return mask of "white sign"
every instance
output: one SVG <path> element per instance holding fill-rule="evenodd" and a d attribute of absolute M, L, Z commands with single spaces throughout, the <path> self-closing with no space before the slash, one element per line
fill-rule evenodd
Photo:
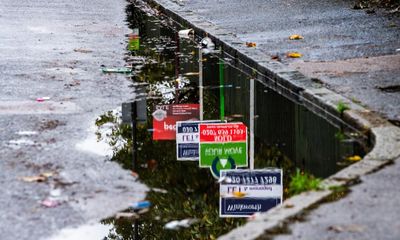
<path fill-rule="evenodd" d="M 199 123 L 220 123 L 220 120 L 207 120 L 205 121 L 176 121 L 176 148 L 177 160 L 182 161 L 186 160 L 189 161 L 199 161 Z"/>
<path fill-rule="evenodd" d="M 283 184 L 282 180 L 283 174 L 281 169 L 242 170 L 233 170 L 220 170 L 220 217 L 248 217 L 257 212 L 264 212 L 277 205 L 281 204 L 283 199 Z"/>

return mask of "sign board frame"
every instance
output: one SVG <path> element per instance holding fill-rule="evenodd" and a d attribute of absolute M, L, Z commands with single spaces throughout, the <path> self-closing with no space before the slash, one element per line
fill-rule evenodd
<path fill-rule="evenodd" d="M 220 183 L 220 190 L 219 213 L 220 217 L 249 217 L 258 212 L 264 212 L 278 205 L 282 204 L 283 200 L 283 173 L 282 169 L 272 168 L 252 170 L 246 169 L 222 170 L 220 172 L 222 181 Z M 234 195 L 235 192 L 239 196 Z"/>

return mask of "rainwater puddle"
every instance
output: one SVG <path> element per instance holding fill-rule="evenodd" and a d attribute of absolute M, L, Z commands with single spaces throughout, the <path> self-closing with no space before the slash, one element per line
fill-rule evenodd
<path fill-rule="evenodd" d="M 95 133 L 97 131 L 105 135 L 109 133 L 111 133 L 111 129 L 107 127 L 107 124 L 106 126 L 102 126 L 102 128 L 98 130 L 93 126 L 88 131 L 88 137 L 84 140 L 81 142 L 77 143 L 75 147 L 79 150 L 101 156 L 108 156 L 108 157 L 112 156 L 113 152 L 113 151 L 108 143 L 103 139 L 98 139 Z"/>
<path fill-rule="evenodd" d="M 136 162 L 132 162 L 132 129 L 130 124 L 121 124 L 120 115 L 113 112 L 106 113 L 98 118 L 96 125 L 100 130 L 104 125 L 110 128 L 108 143 L 113 150 L 112 160 L 120 163 L 124 168 L 133 170 L 133 174 L 152 189 L 145 198 L 152 205 L 140 213 L 129 209 L 122 213 L 132 217 L 111 217 L 100 222 L 109 229 L 100 239 L 213 239 L 245 223 L 247 219 L 239 218 L 219 218 L 219 184 L 212 176 L 209 169 L 199 168 L 197 162 L 176 161 L 176 141 L 152 141 L 152 114 L 157 104 L 190 103 L 199 103 L 198 87 L 199 71 L 198 49 L 191 40 L 179 39 L 177 34 L 166 19 L 148 16 L 132 5 L 127 7 L 128 23 L 133 32 L 139 32 L 139 41 L 127 45 L 130 50 L 125 57 L 128 66 L 132 66 L 132 74 L 128 76 L 132 81 L 136 99 L 146 99 L 147 122 L 138 124 L 136 130 Z M 255 168 L 275 167 L 282 168 L 284 173 L 284 199 L 289 196 L 288 184 L 291 176 L 299 169 L 320 178 L 328 177 L 349 164 L 345 159 L 355 155 L 363 156 L 367 150 L 360 143 L 363 137 L 353 132 L 357 138 L 349 138 L 345 126 L 334 126 L 305 108 L 269 89 L 259 82 L 255 82 L 255 92 L 250 94 L 250 77 L 234 66 L 235 60 L 223 53 L 204 55 L 202 60 L 204 88 L 204 119 L 220 119 L 223 110 L 224 119 L 230 122 L 242 122 L 249 126 L 250 116 L 250 95 L 255 97 Z M 221 96 L 224 96 L 224 110 L 220 107 Z"/>
<path fill-rule="evenodd" d="M 120 149 L 127 142 L 123 139 L 121 137 L 119 141 L 113 144 L 113 149 L 110 145 L 110 141 L 113 141 L 108 137 L 111 136 L 114 125 L 113 123 L 105 123 L 100 126 L 95 126 L 95 125 L 91 127 L 87 130 L 88 134 L 87 138 L 81 142 L 77 143 L 75 147 L 79 150 L 101 156 L 111 157 L 113 155 L 113 151 L 120 150 L 115 146 L 121 146 Z M 120 119 L 121 108 L 118 108 L 108 113 Z"/>
<path fill-rule="evenodd" d="M 67 228 L 62 230 L 57 234 L 51 237 L 46 239 L 47 240 L 76 240 L 80 239 L 93 240 L 99 240 L 104 239 L 104 236 L 108 236 L 112 227 L 110 225 L 106 225 L 99 223 L 95 223 L 97 224 L 89 224 L 85 225 L 75 228 Z"/>

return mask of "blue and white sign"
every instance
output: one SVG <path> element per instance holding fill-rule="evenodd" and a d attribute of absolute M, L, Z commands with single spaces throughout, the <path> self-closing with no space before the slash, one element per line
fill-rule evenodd
<path fill-rule="evenodd" d="M 283 190 L 282 169 L 273 169 L 247 170 L 236 169 L 238 170 L 220 170 L 220 217 L 248 217 L 258 212 L 264 212 L 282 203 L 283 195 Z"/>
<path fill-rule="evenodd" d="M 176 145 L 177 161 L 199 161 L 199 123 L 220 123 L 220 120 L 207 120 L 205 121 L 176 121 Z"/>

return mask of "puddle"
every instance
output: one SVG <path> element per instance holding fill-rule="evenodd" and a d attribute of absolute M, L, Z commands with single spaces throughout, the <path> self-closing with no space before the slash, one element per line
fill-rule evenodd
<path fill-rule="evenodd" d="M 96 129 L 93 127 L 88 131 L 89 133 L 88 137 L 83 141 L 76 144 L 76 147 L 78 150 L 90 153 L 101 156 L 108 157 L 112 156 L 113 152 L 109 144 L 105 141 L 99 141 L 96 136 L 95 133 Z"/>
<path fill-rule="evenodd" d="M 75 147 L 79 150 L 87 152 L 101 156 L 110 157 L 113 155 L 113 152 L 121 150 L 127 143 L 127 139 L 122 137 L 111 138 L 111 136 L 115 127 L 115 123 L 119 125 L 121 122 L 122 113 L 121 112 L 121 106 L 101 116 L 96 119 L 96 125 L 92 126 L 87 130 L 88 134 L 87 138 L 81 142 L 77 143 Z M 114 123 L 111 122 L 114 120 Z"/>
<path fill-rule="evenodd" d="M 218 210 L 219 198 L 219 185 L 208 169 L 199 168 L 197 162 L 177 162 L 175 141 L 152 141 L 152 112 L 157 104 L 188 103 L 199 103 L 198 84 L 199 61 L 197 48 L 190 40 L 178 39 L 176 33 L 165 24 L 168 20 L 155 18 L 143 13 L 131 4 L 127 8 L 128 24 L 133 29 L 138 27 L 140 35 L 140 47 L 125 56 L 127 64 L 132 66 L 133 71 L 130 77 L 134 89 L 145 85 L 145 94 L 135 96 L 147 99 L 147 123 L 137 125 L 136 131 L 137 141 L 136 162 L 132 163 L 132 129 L 130 125 L 122 125 L 118 112 L 109 112 L 101 116 L 96 122 L 97 129 L 108 128 L 107 132 L 100 132 L 101 137 L 109 136 L 107 142 L 113 151 L 111 160 L 119 162 L 125 169 L 134 169 L 133 174 L 152 189 L 145 199 L 151 203 L 149 211 L 138 213 L 139 219 L 111 218 L 102 220 L 101 224 L 112 227 L 99 239 L 213 239 L 245 223 L 247 219 L 239 218 L 220 218 Z M 239 121 L 249 126 L 250 102 L 250 95 L 255 97 L 255 168 L 275 167 L 282 168 L 284 172 L 284 198 L 288 197 L 288 184 L 290 177 L 298 168 L 320 178 L 327 177 L 344 167 L 343 160 L 350 156 L 358 155 L 363 156 L 366 150 L 360 143 L 361 139 L 350 139 L 344 126 L 333 127 L 327 121 L 266 87 L 261 83 L 255 81 L 255 93 L 250 93 L 250 78 L 235 66 L 235 60 L 224 54 L 211 54 L 203 57 L 204 107 L 204 119 L 220 119 L 222 114 L 228 122 Z M 224 108 L 220 108 L 220 94 L 224 96 Z M 220 71 L 224 71 L 222 83 Z"/>
<path fill-rule="evenodd" d="M 67 228 L 60 231 L 60 232 L 53 236 L 49 238 L 45 239 L 46 240 L 75 240 L 79 239 L 92 240 L 97 240 L 108 239 L 104 236 L 109 236 L 110 232 L 111 226 L 98 223 L 94 224 L 91 224 L 85 225 L 75 228 Z"/>

